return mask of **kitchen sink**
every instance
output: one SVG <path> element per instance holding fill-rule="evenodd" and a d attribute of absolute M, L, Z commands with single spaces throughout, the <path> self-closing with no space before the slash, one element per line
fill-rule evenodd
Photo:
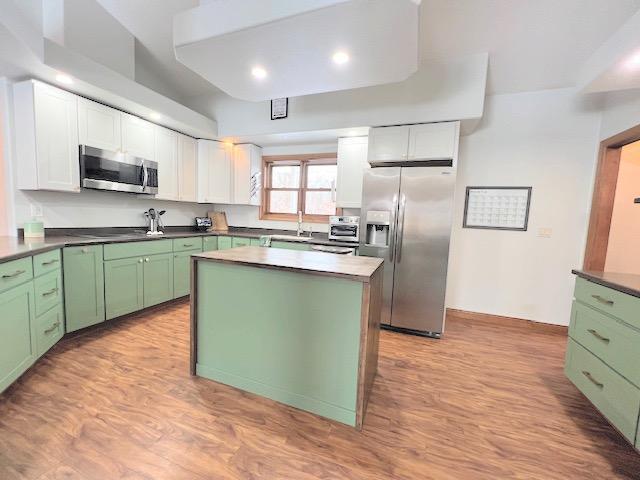
<path fill-rule="evenodd" d="M 275 234 L 277 235 L 270 235 L 271 240 L 289 241 L 304 242 L 309 242 L 313 240 L 313 238 L 311 237 L 306 236 L 286 235 L 281 235 Z"/>
<path fill-rule="evenodd" d="M 94 234 L 80 234 L 74 235 L 75 237 L 91 239 L 114 238 L 120 238 L 136 236 L 146 236 L 146 232 L 130 232 L 126 233 L 116 233 Z"/>

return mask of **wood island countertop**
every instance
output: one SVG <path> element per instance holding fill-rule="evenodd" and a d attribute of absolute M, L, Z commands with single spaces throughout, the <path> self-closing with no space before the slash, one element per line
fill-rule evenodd
<path fill-rule="evenodd" d="M 368 283 L 383 263 L 383 259 L 372 257 L 352 256 L 332 254 L 310 251 L 300 251 L 276 248 L 248 246 L 224 250 L 213 251 L 191 256 L 194 261 L 210 261 L 292 271 L 313 274 L 347 278 Z"/>

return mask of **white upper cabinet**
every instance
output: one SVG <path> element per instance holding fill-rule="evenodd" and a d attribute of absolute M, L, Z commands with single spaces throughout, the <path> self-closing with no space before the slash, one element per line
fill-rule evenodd
<path fill-rule="evenodd" d="M 80 145 L 85 145 L 101 149 L 112 151 L 119 151 L 122 145 L 121 126 L 121 112 L 117 110 L 95 102 L 82 98 L 78 98 L 78 123 L 79 141 Z"/>
<path fill-rule="evenodd" d="M 155 160 L 158 164 L 158 192 L 155 198 L 170 200 L 179 200 L 178 152 L 178 134 L 171 130 L 162 127 L 156 126 L 155 141 Z"/>
<path fill-rule="evenodd" d="M 368 153 L 370 163 L 383 162 L 406 161 L 408 153 L 409 127 L 405 126 L 400 126 L 396 127 L 380 127 L 370 129 Z"/>
<path fill-rule="evenodd" d="M 194 138 L 181 134 L 177 134 L 178 148 L 177 166 L 178 172 L 177 178 L 179 186 L 178 195 L 178 199 L 182 201 L 197 202 L 197 142 Z"/>
<path fill-rule="evenodd" d="M 262 149 L 256 145 L 250 144 L 240 144 L 233 147 L 233 204 L 256 205 L 261 205 L 262 177 Z"/>
<path fill-rule="evenodd" d="M 155 145 L 155 125 L 136 116 L 121 112 L 122 146 L 122 151 L 131 155 L 145 159 L 154 161 Z"/>
<path fill-rule="evenodd" d="M 232 149 L 223 143 L 209 140 L 198 140 L 198 202 L 203 203 L 214 203 L 231 204 L 233 199 L 232 191 L 233 179 L 233 174 Z"/>
<path fill-rule="evenodd" d="M 368 137 L 346 137 L 348 138 L 338 138 L 337 165 L 336 206 L 339 208 L 360 208 L 361 204 L 363 180 L 363 174 L 364 170 L 370 168 L 368 161 Z"/>
<path fill-rule="evenodd" d="M 456 167 L 457 162 L 460 121 L 400 126 L 371 128 L 369 135 L 369 164 L 412 162 L 431 162 L 441 160 L 451 160 L 452 166 Z"/>
<path fill-rule="evenodd" d="M 412 161 L 439 160 L 445 160 L 454 159 L 457 155 L 459 132 L 459 122 L 444 122 L 431 124 L 411 125 L 409 128 L 409 137 L 408 160 Z"/>
<path fill-rule="evenodd" d="M 29 81 L 18 83 L 14 86 L 14 105 L 17 164 L 17 184 L 19 189 L 67 191 L 76 192 L 80 190 L 79 175 L 79 165 L 77 99 L 75 95 L 37 81 Z"/>

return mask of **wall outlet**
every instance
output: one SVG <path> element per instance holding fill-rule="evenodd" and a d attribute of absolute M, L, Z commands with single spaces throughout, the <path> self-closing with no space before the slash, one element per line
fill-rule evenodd
<path fill-rule="evenodd" d="M 543 227 L 538 229 L 538 233 L 537 236 L 543 238 L 551 238 L 552 234 L 552 228 L 547 227 Z"/>
<path fill-rule="evenodd" d="M 43 217 L 43 213 L 42 204 L 32 203 L 30 205 L 31 216 L 34 217 Z"/>

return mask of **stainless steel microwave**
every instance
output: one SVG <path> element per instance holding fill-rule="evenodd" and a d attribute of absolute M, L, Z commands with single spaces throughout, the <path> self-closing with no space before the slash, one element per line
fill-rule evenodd
<path fill-rule="evenodd" d="M 84 145 L 80 145 L 80 166 L 81 186 L 85 188 L 144 194 L 156 194 L 158 190 L 158 163 L 121 152 L 114 152 Z"/>
<path fill-rule="evenodd" d="M 359 229 L 360 217 L 356 216 L 329 216 L 329 231 L 328 238 L 331 240 L 336 240 L 354 242 L 359 242 Z"/>

